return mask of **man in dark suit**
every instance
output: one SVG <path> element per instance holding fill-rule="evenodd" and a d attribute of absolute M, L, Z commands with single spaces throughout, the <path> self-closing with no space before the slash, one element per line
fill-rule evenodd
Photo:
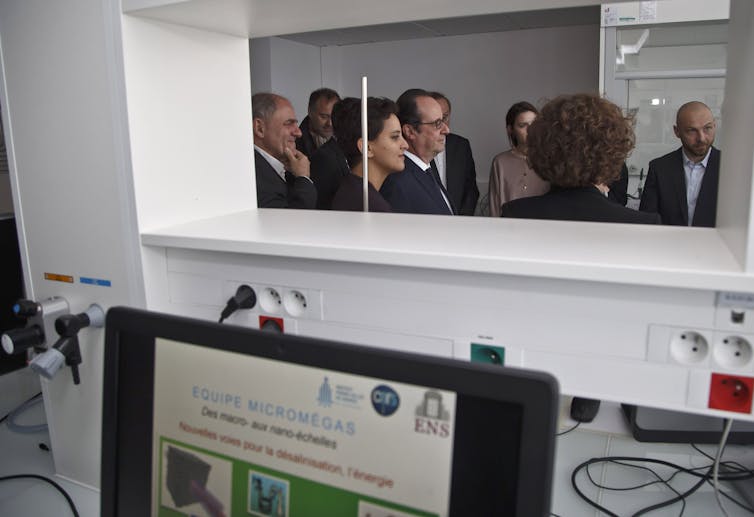
<path fill-rule="evenodd" d="M 651 161 L 640 204 L 640 211 L 660 213 L 663 224 L 686 226 L 715 227 L 720 156 L 720 151 L 713 147 L 716 129 L 715 119 L 710 109 L 702 102 L 694 101 L 685 104 L 678 110 L 674 130 L 675 135 L 681 140 L 682 146 L 675 151 Z"/>
<path fill-rule="evenodd" d="M 312 181 L 309 177 L 309 161 L 306 156 L 295 148 L 295 139 L 301 135 L 292 105 L 283 97 L 270 93 L 258 93 L 252 97 L 256 182 L 258 208 L 314 208 L 316 203 L 316 191 Z"/>
<path fill-rule="evenodd" d="M 338 189 L 343 178 L 351 172 L 347 161 L 337 141 L 333 137 L 320 147 L 313 155 L 311 161 L 311 176 L 317 191 L 317 209 L 330 210 L 333 198 Z"/>
<path fill-rule="evenodd" d="M 317 209 L 331 209 L 332 202 L 341 182 L 351 171 L 347 160 L 334 135 L 333 137 L 316 150 L 311 158 L 311 177 L 317 190 Z M 331 117 L 333 130 L 337 129 L 339 116 L 343 102 L 337 101 L 333 107 Z"/>
<path fill-rule="evenodd" d="M 331 116 L 333 107 L 340 99 L 339 94 L 334 90 L 327 88 L 322 88 L 311 92 L 308 104 L 308 113 L 300 125 L 301 134 L 296 141 L 296 148 L 304 154 L 311 160 L 316 150 L 333 137 L 333 130 Z"/>
<path fill-rule="evenodd" d="M 389 175 L 379 191 L 391 206 L 394 212 L 429 214 L 451 215 L 455 213 L 449 196 L 442 184 L 436 169 L 432 167 L 431 162 L 439 152 L 443 151 L 445 146 L 445 138 L 449 131 L 447 124 L 443 121 L 441 108 L 438 102 L 430 96 L 427 91 L 419 89 L 410 89 L 403 93 L 397 101 L 399 111 L 398 115 L 404 137 L 408 144 L 408 149 L 405 153 L 405 170 Z"/>
<path fill-rule="evenodd" d="M 479 196 L 479 192 L 476 181 L 476 173 L 474 160 L 468 139 L 450 132 L 446 137 L 445 150 L 437 155 L 434 160 L 442 182 L 446 189 L 453 205 L 456 209 L 458 215 L 466 215 L 473 216 Z M 441 106 L 444 121 L 449 127 L 452 107 L 448 98 L 440 92 L 430 92 L 430 94 Z"/>

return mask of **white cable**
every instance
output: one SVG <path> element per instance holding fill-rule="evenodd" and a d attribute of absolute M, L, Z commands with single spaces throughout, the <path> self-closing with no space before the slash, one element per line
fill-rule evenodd
<path fill-rule="evenodd" d="M 603 463 L 602 470 L 600 474 L 600 487 L 605 487 L 607 480 L 607 468 Z M 607 456 L 610 454 L 612 443 L 612 435 L 609 434 L 605 443 L 605 446 L 603 456 Z M 597 494 L 597 498 L 596 502 L 600 505 L 604 504 L 603 503 L 603 497 L 606 491 L 600 488 Z"/>
<path fill-rule="evenodd" d="M 723 451 L 732 425 L 732 419 L 729 418 L 725 420 L 724 429 L 719 444 L 713 467 L 713 486 L 716 500 L 724 517 L 728 517 L 728 514 L 723 505 L 723 502 L 720 495 L 719 480 L 718 482 L 719 467 Z"/>

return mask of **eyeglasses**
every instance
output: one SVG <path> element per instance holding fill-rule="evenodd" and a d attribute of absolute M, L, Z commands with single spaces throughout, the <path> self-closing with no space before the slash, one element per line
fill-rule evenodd
<path fill-rule="evenodd" d="M 429 122 L 417 122 L 416 125 L 430 125 L 439 130 L 440 129 L 442 128 L 444 124 L 447 124 L 447 121 L 445 117 Z"/>

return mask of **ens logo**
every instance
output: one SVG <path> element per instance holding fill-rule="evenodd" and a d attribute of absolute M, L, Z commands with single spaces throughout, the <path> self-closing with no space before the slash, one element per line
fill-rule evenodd
<path fill-rule="evenodd" d="M 383 416 L 390 416 L 396 412 L 400 403 L 400 398 L 396 391 L 385 385 L 379 385 L 371 391 L 371 401 L 374 408 L 377 413 Z"/>

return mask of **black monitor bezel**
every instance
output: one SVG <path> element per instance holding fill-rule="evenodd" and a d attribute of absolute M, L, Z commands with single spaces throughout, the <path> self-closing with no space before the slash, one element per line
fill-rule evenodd
<path fill-rule="evenodd" d="M 133 451 L 123 451 L 129 440 L 144 439 L 147 431 L 151 442 L 155 336 L 162 338 L 304 365 L 458 392 L 473 396 L 522 406 L 515 517 L 549 516 L 559 397 L 557 381 L 547 373 L 531 371 L 361 346 L 285 334 L 277 334 L 241 327 L 123 307 L 108 310 L 107 318 L 104 361 L 101 475 L 101 516 L 117 516 L 120 505 L 117 497 L 132 498 L 135 494 L 121 493 L 126 489 L 119 486 L 121 469 L 129 467 L 128 459 L 133 459 Z M 138 411 L 142 412 L 140 429 L 125 420 Z M 137 336 L 142 339 L 129 339 L 129 346 L 120 346 L 123 335 Z M 223 332 L 223 344 L 216 343 L 217 331 Z M 255 349 L 252 353 L 248 348 L 249 338 L 254 338 Z M 151 449 L 145 452 L 151 457 Z"/>

